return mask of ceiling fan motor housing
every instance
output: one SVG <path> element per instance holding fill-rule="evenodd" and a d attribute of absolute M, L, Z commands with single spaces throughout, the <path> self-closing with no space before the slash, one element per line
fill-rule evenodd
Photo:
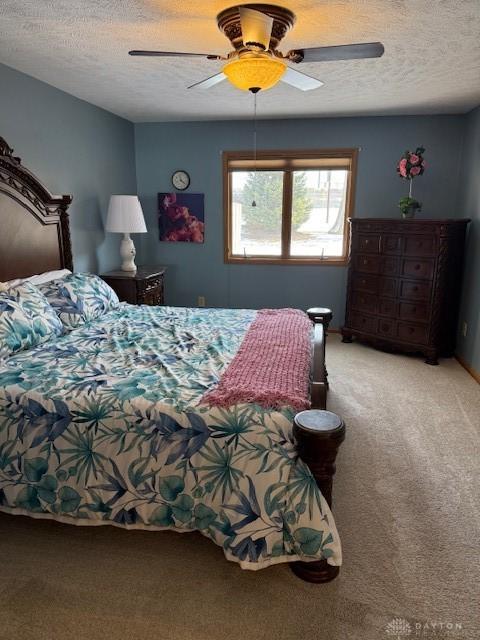
<path fill-rule="evenodd" d="M 279 44 L 286 34 L 293 26 L 296 20 L 295 14 L 288 9 L 276 5 L 264 4 L 246 4 L 231 7 L 224 10 L 217 16 L 218 27 L 230 41 L 234 49 L 239 53 L 246 49 L 243 39 L 240 21 L 239 6 L 261 12 L 273 18 L 273 25 L 271 35 L 269 50 L 275 51 Z M 262 51 L 264 46 L 255 43 L 249 43 L 248 49 Z"/>

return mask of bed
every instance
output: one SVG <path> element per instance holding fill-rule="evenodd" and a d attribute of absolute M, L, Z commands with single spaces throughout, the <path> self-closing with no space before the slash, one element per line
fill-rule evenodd
<path fill-rule="evenodd" d="M 245 310 L 134 306 L 121 303 L 94 320 L 30 348 L 21 350 L 0 361 L 0 511 L 80 525 L 110 524 L 128 529 L 199 531 L 222 548 L 226 558 L 252 570 L 287 561 L 298 576 L 313 583 L 334 579 L 341 563 L 341 545 L 330 508 L 336 454 L 344 435 L 344 423 L 329 425 L 329 412 L 299 414 L 290 406 L 271 408 L 243 401 L 228 407 L 206 405 L 202 399 L 222 378 L 260 312 Z M 13 154 L 13 149 L 0 137 L 0 282 L 57 269 L 73 269 L 67 210 L 72 198 L 52 196 Z M 325 409 L 327 386 L 325 363 L 325 326 L 314 316 L 311 394 L 312 408 Z"/>

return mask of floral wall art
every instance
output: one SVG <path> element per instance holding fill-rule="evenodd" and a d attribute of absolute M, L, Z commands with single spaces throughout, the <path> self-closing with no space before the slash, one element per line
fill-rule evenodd
<path fill-rule="evenodd" d="M 159 237 L 160 241 L 173 242 L 183 242 L 204 243 L 204 238 L 205 219 L 204 206 L 204 194 L 184 193 L 158 193 Z"/>

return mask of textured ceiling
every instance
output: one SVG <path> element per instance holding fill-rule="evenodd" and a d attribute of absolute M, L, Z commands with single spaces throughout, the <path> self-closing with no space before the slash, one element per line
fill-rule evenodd
<path fill-rule="evenodd" d="M 221 62 L 192 59 L 130 58 L 126 52 L 134 48 L 226 53 L 230 43 L 217 29 L 215 15 L 235 1 L 151 0 L 0 0 L 0 61 L 74 95 L 134 121 L 184 120 L 242 118 L 251 116 L 251 96 L 241 92 L 224 82 L 207 91 L 186 90 L 187 86 L 220 70 Z M 385 44 L 385 55 L 380 59 L 301 64 L 299 69 L 322 80 L 326 85 L 315 91 L 304 93 L 281 83 L 259 97 L 259 117 L 297 117 L 360 114 L 458 113 L 467 111 L 480 103 L 480 0 L 279 0 L 297 14 L 297 24 L 280 45 L 282 50 L 312 46 L 381 41 Z"/>

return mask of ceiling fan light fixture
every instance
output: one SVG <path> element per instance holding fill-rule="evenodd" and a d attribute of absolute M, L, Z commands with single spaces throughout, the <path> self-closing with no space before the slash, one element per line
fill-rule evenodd
<path fill-rule="evenodd" d="M 226 64 L 222 71 L 236 88 L 246 91 L 257 90 L 266 90 L 276 85 L 285 73 L 287 66 L 283 61 L 266 56 L 264 57 L 247 57 L 234 60 Z"/>

